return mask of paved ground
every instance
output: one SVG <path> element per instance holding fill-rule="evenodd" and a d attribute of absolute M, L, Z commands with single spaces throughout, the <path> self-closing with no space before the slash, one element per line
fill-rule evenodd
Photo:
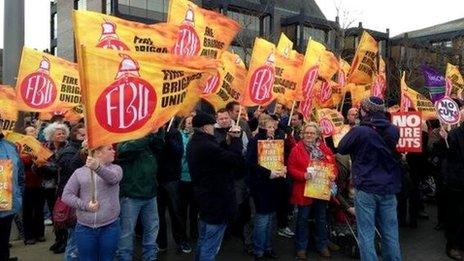
<path fill-rule="evenodd" d="M 442 232 L 438 232 L 433 229 L 435 223 L 435 207 L 428 208 L 431 219 L 420 221 L 418 229 L 402 228 L 400 232 L 401 240 L 401 244 L 404 260 L 425 261 L 442 261 L 450 260 L 444 254 L 444 249 L 445 241 Z M 45 260 L 50 261 L 63 260 L 63 256 L 54 254 L 47 249 L 51 244 L 52 234 L 49 226 L 47 229 L 47 242 L 41 243 L 31 246 L 26 246 L 20 241 L 12 242 L 13 246 L 11 250 L 13 256 L 17 256 L 22 261 L 30 261 Z M 217 260 L 221 261 L 254 260 L 243 254 L 239 240 L 232 238 L 227 240 L 223 243 L 222 248 Z M 293 240 L 289 239 L 285 239 L 276 236 L 273 241 L 276 251 L 280 256 L 280 260 L 294 260 Z M 167 252 L 161 256 L 160 260 L 178 261 L 193 260 L 193 254 L 187 255 L 183 255 L 177 254 L 173 245 Z M 334 253 L 332 260 L 353 260 L 340 253 Z M 310 260 L 324 260 L 314 253 L 309 254 Z M 135 260 L 142 260 L 138 258 Z"/>

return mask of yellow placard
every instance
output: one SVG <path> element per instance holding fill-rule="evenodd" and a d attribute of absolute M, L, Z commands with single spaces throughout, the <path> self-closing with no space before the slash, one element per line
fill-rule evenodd
<path fill-rule="evenodd" d="M 76 64 L 43 52 L 38 51 L 30 48 L 24 47 L 22 53 L 16 88 L 16 93 L 18 110 L 28 111 L 43 112 L 51 111 L 54 108 L 71 108 L 77 106 L 81 101 L 81 94 L 78 69 Z"/>
<path fill-rule="evenodd" d="M 3 130 L 10 131 L 14 129 L 16 122 L 18 118 L 18 114 L 16 98 L 16 93 L 13 87 L 4 85 L 0 85 L 0 125 Z"/>
<path fill-rule="evenodd" d="M 335 168 L 334 164 L 329 164 L 322 162 L 313 162 L 308 168 L 313 174 L 311 179 L 307 180 L 305 185 L 304 196 L 307 197 L 324 200 L 330 200 L 331 194 L 331 183 L 335 178 Z"/>
<path fill-rule="evenodd" d="M 177 41 L 173 47 L 172 52 L 178 55 L 194 56 L 198 55 L 215 59 L 219 59 L 223 51 L 227 50 L 230 44 L 240 29 L 240 25 L 235 21 L 219 13 L 201 8 L 189 1 L 185 0 L 171 0 L 169 6 L 167 22 L 173 24 L 180 26 L 177 37 Z"/>
<path fill-rule="evenodd" d="M 15 132 L 7 132 L 5 135 L 5 139 L 11 142 L 16 145 L 18 149 L 20 154 L 30 155 L 36 164 L 40 165 L 46 162 L 53 154 L 50 150 L 42 145 L 42 143 L 32 136 L 20 134 Z"/>
<path fill-rule="evenodd" d="M 202 91 L 202 97 L 214 107 L 216 111 L 219 109 L 224 108 L 230 102 L 235 101 L 239 102 L 245 86 L 245 80 L 247 72 L 245 65 L 238 55 L 225 51 L 221 56 L 222 67 L 219 69 L 219 73 L 215 79 L 209 78 L 206 86 L 207 90 L 204 87 Z"/>
<path fill-rule="evenodd" d="M 358 85 L 371 84 L 374 76 L 377 70 L 377 62 L 378 45 L 376 40 L 370 35 L 365 31 L 364 31 L 361 37 L 354 59 L 353 59 L 348 77 L 348 82 L 353 83 Z"/>
<path fill-rule="evenodd" d="M 0 159 L 0 211 L 8 211 L 12 209 L 12 203 L 13 183 L 13 164 L 11 159 Z"/>
<path fill-rule="evenodd" d="M 198 56 L 191 57 L 168 54 L 147 54 L 120 52 L 98 48 L 91 48 L 83 47 L 81 53 L 83 62 L 79 64 L 83 85 L 83 93 L 88 134 L 88 143 L 90 148 L 143 137 L 154 129 L 160 127 L 167 122 L 185 107 L 194 107 L 188 101 L 195 100 L 189 97 L 199 97 L 198 89 L 218 67 L 218 61 Z"/>
<path fill-rule="evenodd" d="M 259 165 L 268 169 L 272 171 L 278 172 L 284 169 L 284 140 L 258 140 L 258 163 Z"/>

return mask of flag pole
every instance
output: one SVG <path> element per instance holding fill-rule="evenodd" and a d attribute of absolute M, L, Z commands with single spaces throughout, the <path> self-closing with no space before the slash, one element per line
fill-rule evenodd
<path fill-rule="evenodd" d="M 292 106 L 288 121 L 287 126 L 290 126 L 291 122 L 291 117 L 293 116 L 294 110 L 296 104 L 296 100 L 294 100 Z"/>
<path fill-rule="evenodd" d="M 243 108 L 241 104 L 239 106 L 239 112 L 237 118 L 237 122 L 236 120 L 235 126 L 239 126 L 239 122 L 241 117 L 242 109 Z"/>
<path fill-rule="evenodd" d="M 173 122 L 175 118 L 175 116 L 173 116 L 170 121 L 167 128 L 166 132 L 169 132 L 172 126 Z"/>

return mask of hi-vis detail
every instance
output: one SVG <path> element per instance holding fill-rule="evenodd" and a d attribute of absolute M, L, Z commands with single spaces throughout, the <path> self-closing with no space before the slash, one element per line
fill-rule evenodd
<path fill-rule="evenodd" d="M 39 109 L 47 107 L 51 105 L 55 100 L 57 96 L 57 89 L 55 84 L 53 80 L 50 76 L 50 72 L 51 64 L 48 58 L 43 57 L 36 71 L 28 75 L 22 80 L 20 84 L 21 92 L 21 96 L 24 102 L 30 107 Z"/>
<path fill-rule="evenodd" d="M 156 94 L 153 87 L 145 80 L 141 76 L 139 72 L 139 64 L 128 55 L 121 54 L 122 59 L 114 82 L 109 85 L 99 97 L 95 106 L 96 117 L 101 126 L 112 132 L 119 133 L 131 132 L 138 129 L 146 123 L 156 108 Z"/>
<path fill-rule="evenodd" d="M 177 55 L 194 56 L 198 55 L 200 48 L 200 40 L 198 35 L 195 29 L 194 24 L 195 23 L 194 18 L 195 17 L 193 9 L 191 7 L 186 11 L 185 18 L 179 29 L 178 37 L 176 42 L 173 48 L 173 53 Z"/>
<path fill-rule="evenodd" d="M 105 21 L 101 24 L 102 30 L 102 31 L 100 39 L 98 45 L 97 43 L 97 47 L 122 51 L 125 50 L 129 50 L 129 47 L 123 42 L 119 39 L 119 37 L 116 32 L 116 28 L 117 28 L 116 24 L 110 21 Z"/>

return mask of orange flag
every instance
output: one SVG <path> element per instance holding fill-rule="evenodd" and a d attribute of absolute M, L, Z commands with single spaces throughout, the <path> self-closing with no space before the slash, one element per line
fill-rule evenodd
<path fill-rule="evenodd" d="M 371 95 L 374 96 L 384 99 L 386 88 L 386 69 L 385 62 L 383 58 L 379 57 L 379 69 L 377 73 L 375 74 L 373 83 L 372 84 Z"/>
<path fill-rule="evenodd" d="M 359 107 L 360 105 L 362 100 L 371 96 L 371 84 L 357 85 L 353 83 L 349 83 L 347 87 L 350 91 L 351 95 L 352 107 Z"/>
<path fill-rule="evenodd" d="M 12 131 L 18 118 L 18 114 L 15 89 L 10 86 L 4 85 L 0 85 L 0 125 L 2 129 L 7 131 L 10 130 Z"/>
<path fill-rule="evenodd" d="M 417 92 L 409 87 L 408 86 L 405 81 L 405 75 L 404 72 L 401 81 L 401 96 L 400 109 L 405 112 L 409 108 L 413 108 L 417 111 L 421 111 L 423 120 L 435 119 L 437 118 L 437 114 L 433 103 L 423 95 Z"/>
<path fill-rule="evenodd" d="M 42 112 L 51 111 L 55 108 L 71 108 L 80 104 L 81 98 L 80 90 L 79 75 L 76 64 L 46 53 L 40 52 L 33 49 L 24 47 L 23 50 L 20 63 L 16 88 L 18 106 L 18 110 Z"/>
<path fill-rule="evenodd" d="M 16 145 L 19 151 L 20 155 L 23 154 L 32 156 L 34 162 L 39 165 L 44 164 L 47 160 L 49 158 L 53 155 L 52 151 L 42 145 L 42 143 L 32 136 L 20 134 L 15 132 L 7 132 L 5 135 L 5 139 L 11 142 Z"/>
<path fill-rule="evenodd" d="M 207 90 L 203 89 L 203 98 L 213 106 L 217 112 L 217 110 L 225 107 L 229 102 L 234 101 L 239 102 L 242 94 L 244 90 L 247 71 L 245 65 L 238 55 L 227 51 L 224 51 L 221 56 L 222 68 L 219 69 L 219 75 L 215 77 L 217 78 L 216 85 L 211 87 Z"/>
<path fill-rule="evenodd" d="M 460 99 L 464 99 L 464 81 L 463 77 L 460 72 L 458 67 L 453 65 L 449 63 L 447 63 L 446 72 L 446 78 L 450 80 L 452 84 L 451 94 L 454 96 L 454 95 Z"/>
<path fill-rule="evenodd" d="M 315 106 L 319 108 L 325 108 L 334 107 L 339 105 L 342 99 L 342 90 L 337 82 L 333 81 L 317 80 L 314 90 L 314 97 L 316 100 Z"/>
<path fill-rule="evenodd" d="M 306 120 L 310 119 L 311 114 L 313 106 L 313 101 L 315 85 L 319 74 L 319 72 L 321 57 L 325 51 L 325 46 L 318 42 L 311 39 L 309 39 L 307 46 L 306 52 L 304 58 L 303 64 L 299 71 L 299 97 L 301 101 L 299 105 L 299 111 L 304 115 L 304 119 Z"/>
<path fill-rule="evenodd" d="M 88 143 L 90 148 L 95 148 L 99 146 L 143 137 L 152 130 L 160 127 L 177 114 L 183 107 L 192 106 L 186 103 L 188 96 L 198 96 L 197 90 L 200 83 L 213 73 L 219 64 L 216 60 L 194 57 L 177 56 L 170 54 L 147 54 L 120 52 L 98 48 L 92 48 L 82 47 L 81 54 L 80 74 L 83 80 L 83 93 L 86 118 L 88 129 Z"/>
<path fill-rule="evenodd" d="M 317 112 L 317 116 L 318 122 L 321 128 L 323 137 L 327 137 L 331 136 L 340 132 L 340 131 L 343 127 L 344 123 L 344 119 L 340 112 L 334 109 L 322 108 L 324 109 L 318 109 Z"/>
<path fill-rule="evenodd" d="M 278 43 L 277 48 L 277 52 L 278 52 L 284 56 L 289 58 L 293 60 L 296 59 L 298 58 L 296 57 L 298 53 L 296 51 L 292 50 L 294 45 L 292 41 L 283 33 L 281 33 Z"/>
<path fill-rule="evenodd" d="M 339 61 L 335 55 L 331 52 L 329 51 L 325 51 L 321 53 L 319 65 L 319 77 L 327 81 L 331 80 L 334 75 L 338 72 L 339 68 Z"/>
<path fill-rule="evenodd" d="M 371 84 L 373 80 L 374 75 L 377 70 L 376 59 L 377 59 L 378 47 L 376 40 L 365 31 L 364 31 L 358 46 L 354 59 L 353 59 L 348 77 L 348 82 L 353 83 L 359 85 L 367 84 Z"/>
<path fill-rule="evenodd" d="M 13 199 L 13 161 L 10 159 L 0 159 L 0 183 L 3 186 L 0 186 L 0 211 L 8 211 L 12 209 Z"/>
<path fill-rule="evenodd" d="M 132 51 L 142 53 L 168 53 L 175 42 L 177 38 L 178 26 L 172 24 L 160 23 L 149 25 L 126 20 L 116 17 L 95 12 L 78 10 L 73 12 L 74 34 L 77 47 L 84 45 L 90 47 L 98 47 L 107 49 Z"/>
<path fill-rule="evenodd" d="M 240 25 L 235 21 L 219 13 L 201 8 L 189 1 L 185 0 L 171 0 L 169 6 L 167 22 L 173 24 L 180 26 L 177 37 L 177 40 L 172 50 L 173 54 L 181 55 L 194 56 L 199 55 L 215 59 L 219 59 L 222 52 L 228 49 L 230 44 L 240 29 Z"/>
<path fill-rule="evenodd" d="M 68 121 L 72 124 L 76 123 L 84 117 L 83 108 L 83 104 L 82 106 L 81 104 L 77 106 L 72 108 L 63 108 L 61 109 L 57 108 L 56 110 L 49 112 L 43 112 L 39 114 L 39 118 L 41 121 L 45 121 L 49 120 L 55 115 L 62 115 L 66 121 Z"/>
<path fill-rule="evenodd" d="M 290 51 L 286 49 L 281 47 L 279 51 L 279 47 L 275 55 L 275 78 L 273 86 L 273 95 L 278 103 L 284 104 L 287 108 L 292 108 L 294 102 L 299 99 L 299 92 L 297 88 L 298 84 L 298 75 L 294 73 L 299 71 L 302 64 L 302 60 L 298 59 L 295 55 L 292 56 Z M 291 45 L 287 45 L 288 47 Z"/>
<path fill-rule="evenodd" d="M 242 96 L 241 105 L 246 106 L 267 105 L 275 98 L 272 94 L 272 91 L 275 78 L 275 45 L 261 38 L 255 38 L 255 40 L 246 81 L 246 89 Z"/>

